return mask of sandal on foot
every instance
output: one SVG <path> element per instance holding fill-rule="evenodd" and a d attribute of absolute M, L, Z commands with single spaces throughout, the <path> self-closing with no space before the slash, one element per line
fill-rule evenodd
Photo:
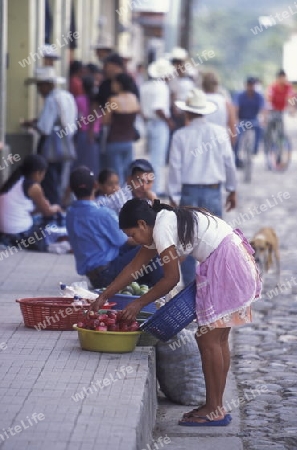
<path fill-rule="evenodd" d="M 201 405 L 201 407 L 195 408 L 187 413 L 184 413 L 181 420 L 186 419 L 198 417 L 199 419 L 199 415 L 194 413 L 196 413 L 199 412 L 202 407 Z M 230 423 L 232 419 L 232 417 L 228 412 L 225 416 Z"/>
<path fill-rule="evenodd" d="M 186 413 L 184 413 L 182 417 L 183 419 L 186 418 L 193 417 L 191 416 L 195 415 L 195 413 L 199 412 L 199 411 L 202 407 L 203 406 L 196 408 L 195 408 L 192 410 Z"/>
<path fill-rule="evenodd" d="M 177 425 L 192 427 L 209 426 L 228 426 L 232 419 L 230 415 L 228 413 L 223 419 L 217 420 L 211 420 L 206 416 L 196 416 L 180 420 Z M 200 422 L 190 419 L 199 419 L 204 420 L 204 422 Z"/>

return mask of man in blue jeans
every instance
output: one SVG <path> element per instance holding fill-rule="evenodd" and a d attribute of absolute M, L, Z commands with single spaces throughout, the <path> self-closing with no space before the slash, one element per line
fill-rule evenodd
<path fill-rule="evenodd" d="M 119 229 L 118 220 L 114 212 L 110 209 L 106 207 L 97 205 L 94 200 L 94 195 L 96 187 L 94 174 L 86 167 L 82 166 L 77 168 L 71 173 L 70 180 L 70 186 L 77 199 L 68 210 L 66 218 L 66 225 L 70 243 L 73 251 L 76 262 L 76 267 L 78 274 L 87 276 L 92 284 L 93 288 L 100 288 L 108 286 L 134 257 L 141 247 L 135 245 L 133 239 L 129 238 Z M 138 279 L 141 284 L 145 284 L 150 287 L 157 283 L 163 276 L 163 269 L 155 262 L 149 267 L 154 269 Z"/>
<path fill-rule="evenodd" d="M 255 135 L 253 154 L 257 154 L 260 142 L 262 135 L 262 129 L 260 125 L 259 118 L 259 114 L 264 110 L 265 102 L 264 96 L 260 93 L 256 91 L 257 78 L 252 77 L 248 77 L 246 83 L 246 89 L 239 94 L 235 102 L 236 109 L 236 113 L 239 121 L 243 123 L 243 130 L 245 130 L 250 127 L 244 126 L 248 121 L 252 124 Z M 240 158 L 239 152 L 240 144 L 244 131 L 238 134 L 235 146 L 235 161 L 238 168 L 242 167 L 242 162 Z"/>
<path fill-rule="evenodd" d="M 236 207 L 236 172 L 234 158 L 229 136 L 225 128 L 206 121 L 205 115 L 210 114 L 216 110 L 216 105 L 212 102 L 208 101 L 206 96 L 200 89 L 194 89 L 185 102 L 177 101 L 175 105 L 186 113 L 186 126 L 176 131 L 173 137 L 170 151 L 168 191 L 172 205 L 187 206 L 205 208 L 218 217 L 222 217 L 223 210 L 222 193 L 222 185 L 228 193 L 226 204 L 226 211 Z M 195 259 L 189 255 L 181 265 L 184 284 L 186 285 L 195 278 Z"/>

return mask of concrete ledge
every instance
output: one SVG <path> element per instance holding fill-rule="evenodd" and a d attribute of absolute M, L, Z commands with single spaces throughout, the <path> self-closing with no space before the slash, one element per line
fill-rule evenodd
<path fill-rule="evenodd" d="M 22 450 L 89 450 L 103 448 L 115 450 L 139 450 L 146 447 L 151 441 L 157 410 L 154 348 L 148 347 L 138 347 L 133 353 L 121 354 L 95 353 L 81 350 L 76 332 L 37 331 L 26 328 L 21 324 L 19 326 L 6 324 L 1 337 L 6 344 L 6 349 L 2 351 L 1 358 L 3 363 L 0 369 L 1 385 L 0 393 L 2 418 L 0 436 L 0 450 L 12 450 L 22 448 Z M 28 420 L 34 413 L 43 414 L 45 418 L 28 426 Z M 10 427 L 13 431 L 16 425 L 22 426 L 22 421 L 28 428 L 13 434 L 3 432 Z"/>

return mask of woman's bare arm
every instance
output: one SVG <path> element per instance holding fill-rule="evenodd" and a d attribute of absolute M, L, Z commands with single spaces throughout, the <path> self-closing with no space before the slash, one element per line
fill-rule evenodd
<path fill-rule="evenodd" d="M 146 247 L 142 247 L 139 251 L 134 258 L 106 289 L 100 295 L 91 305 L 90 310 L 96 311 L 102 307 L 107 300 L 126 286 L 130 284 L 132 281 L 136 281 L 138 273 L 145 268 L 153 257 L 157 255 L 157 251 L 155 250 L 147 249 Z"/>
<path fill-rule="evenodd" d="M 44 195 L 44 193 L 42 188 L 38 183 L 34 183 L 28 190 L 28 195 L 32 200 L 36 206 L 38 211 L 42 213 L 45 216 L 51 216 L 57 213 L 57 212 L 61 212 L 61 207 L 58 205 L 51 205 Z"/>
<path fill-rule="evenodd" d="M 175 247 L 172 246 L 163 251 L 160 256 L 160 261 L 164 271 L 164 277 L 157 282 L 155 286 L 139 299 L 137 299 L 129 303 L 123 311 L 121 315 L 121 319 L 131 322 L 135 321 L 137 315 L 142 308 L 152 302 L 162 297 L 167 294 L 178 284 L 180 277 L 178 260 L 179 260 Z"/>

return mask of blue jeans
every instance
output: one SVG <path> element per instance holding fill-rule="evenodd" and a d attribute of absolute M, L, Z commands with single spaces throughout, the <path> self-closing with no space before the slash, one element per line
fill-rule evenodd
<path fill-rule="evenodd" d="M 108 286 L 117 276 L 134 258 L 140 249 L 140 246 L 134 247 L 125 244 L 120 250 L 119 256 L 109 263 L 105 269 L 93 276 L 89 277 L 94 289 Z M 163 268 L 156 263 L 152 265 L 153 269 L 152 271 L 148 270 L 145 274 L 137 279 L 138 284 L 145 284 L 150 287 L 154 286 L 164 275 Z M 156 262 L 156 257 L 151 262 Z M 149 262 L 148 266 L 151 264 Z"/>
<path fill-rule="evenodd" d="M 132 141 L 130 142 L 121 142 L 107 143 L 106 149 L 106 153 L 107 163 L 108 168 L 115 170 L 119 177 L 120 185 L 123 186 L 125 182 L 128 175 L 128 170 L 131 163 L 133 159 L 133 145 Z"/>
<path fill-rule="evenodd" d="M 154 119 L 147 122 L 147 140 L 148 152 L 150 156 L 151 163 L 154 169 L 155 177 L 154 186 L 154 190 L 158 195 L 164 191 L 162 181 L 163 175 L 162 171 L 166 164 L 166 157 L 169 143 L 169 139 L 170 133 L 169 128 L 166 122 L 160 119 Z"/>
<path fill-rule="evenodd" d="M 260 142 L 262 137 L 263 131 L 259 123 L 258 119 L 254 120 L 249 120 L 253 125 L 252 129 L 254 130 L 255 136 L 253 154 L 257 154 L 258 152 Z M 237 136 L 237 138 L 234 149 L 236 163 L 240 159 L 239 152 L 241 140 L 244 134 L 245 130 L 242 130 Z M 249 121 L 247 120 L 243 120 L 245 123 Z"/>
<path fill-rule="evenodd" d="M 62 182 L 63 162 L 57 162 L 53 163 L 49 162 L 47 170 L 45 176 L 41 184 L 42 188 L 43 188 L 44 194 L 48 201 L 52 204 L 60 204 L 62 199 L 62 195 L 61 186 Z"/>
<path fill-rule="evenodd" d="M 180 206 L 185 206 L 200 207 L 208 209 L 211 213 L 219 217 L 222 217 L 222 197 L 221 188 L 215 188 L 203 187 L 195 185 L 183 185 L 182 188 Z M 192 256 L 188 256 L 181 264 L 181 270 L 183 278 L 185 286 L 195 279 L 196 273 L 196 260 Z"/>

